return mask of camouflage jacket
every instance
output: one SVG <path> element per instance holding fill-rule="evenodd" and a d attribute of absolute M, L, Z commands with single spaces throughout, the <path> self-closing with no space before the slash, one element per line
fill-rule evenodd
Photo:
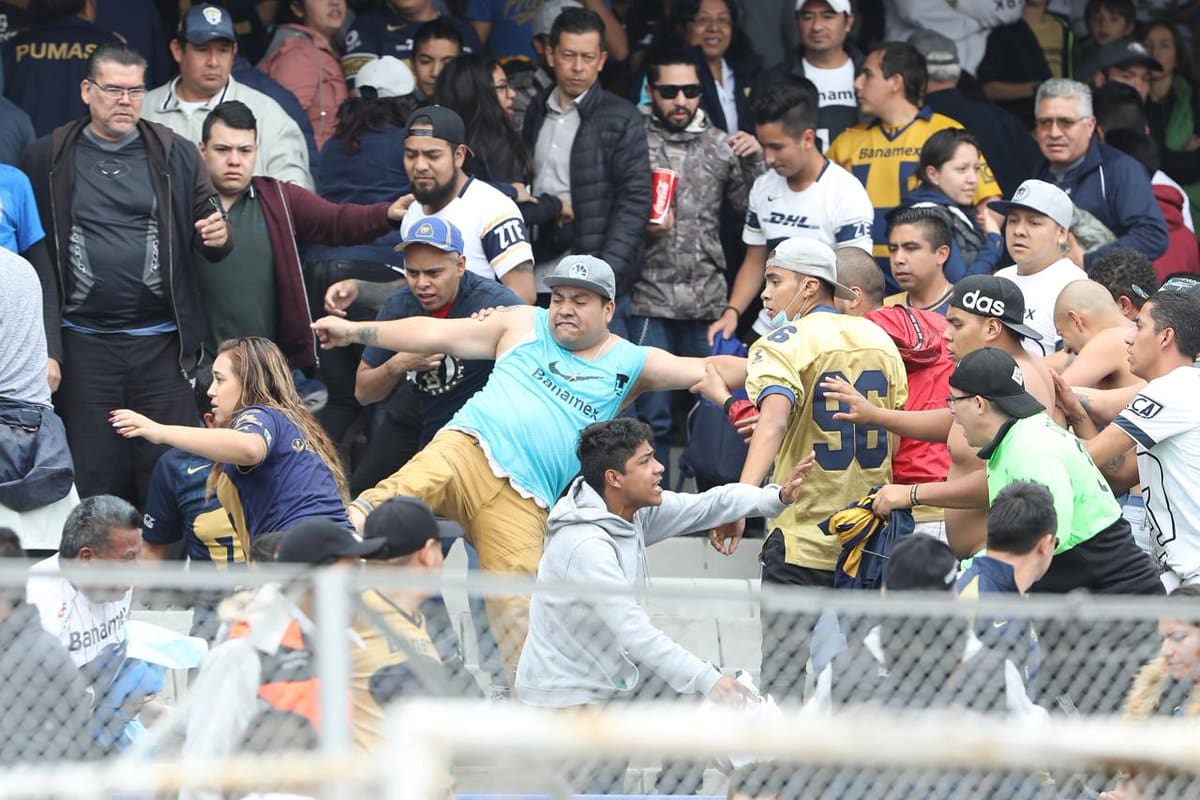
<path fill-rule="evenodd" d="M 761 155 L 738 159 L 726 142 L 727 134 L 710 124 L 701 109 L 684 132 L 668 132 L 648 109 L 644 107 L 651 169 L 670 168 L 681 174 L 674 200 L 675 227 L 658 239 L 648 237 L 643 271 L 632 291 L 632 310 L 635 315 L 685 320 L 713 320 L 719 315 L 727 296 L 724 257 L 720 238 L 719 217 L 722 200 L 727 198 L 740 217 L 745 212 L 750 186 L 763 169 Z"/>

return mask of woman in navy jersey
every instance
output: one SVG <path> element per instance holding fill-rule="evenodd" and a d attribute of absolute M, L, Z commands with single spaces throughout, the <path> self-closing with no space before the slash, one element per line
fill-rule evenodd
<path fill-rule="evenodd" d="M 213 381 L 209 391 L 215 428 L 162 425 L 125 408 L 113 411 L 109 418 L 118 435 L 143 438 L 153 443 L 176 447 L 215 461 L 208 480 L 208 491 L 217 493 L 247 551 L 251 540 L 261 533 L 289 530 L 305 518 L 321 517 L 349 527 L 345 506 L 345 477 L 333 443 L 300 399 L 284 356 L 273 342 L 256 336 L 224 341 L 213 364 Z M 221 471 L 230 479 L 217 485 L 217 476 Z"/>

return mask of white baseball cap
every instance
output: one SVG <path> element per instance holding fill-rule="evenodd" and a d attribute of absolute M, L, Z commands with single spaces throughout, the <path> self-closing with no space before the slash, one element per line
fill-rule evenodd
<path fill-rule="evenodd" d="M 824 0 L 830 7 L 834 11 L 838 13 L 851 14 L 852 10 L 850 0 Z M 796 0 L 795 11 L 799 13 L 810 0 Z"/>
<path fill-rule="evenodd" d="M 782 242 L 771 252 L 766 262 L 766 267 L 775 267 L 791 271 L 801 275 L 820 279 L 831 285 L 837 298 L 848 300 L 855 300 L 856 296 L 852 290 L 837 281 L 836 255 L 830 247 L 821 242 L 806 237 L 793 237 Z"/>
<path fill-rule="evenodd" d="M 999 213 L 1007 215 L 1010 209 L 1014 207 L 1026 208 L 1049 217 L 1059 226 L 1070 229 L 1074 214 L 1074 205 L 1067 193 L 1053 184 L 1038 179 L 1031 179 L 1021 183 L 1009 201 L 993 201 L 988 207 Z"/>
<path fill-rule="evenodd" d="M 411 94 L 415 89 L 415 80 L 411 70 L 401 59 L 388 55 L 369 60 L 354 74 L 354 83 L 356 91 L 361 98 L 363 88 L 369 87 L 373 88 L 378 98 L 387 98 L 400 97 Z"/>

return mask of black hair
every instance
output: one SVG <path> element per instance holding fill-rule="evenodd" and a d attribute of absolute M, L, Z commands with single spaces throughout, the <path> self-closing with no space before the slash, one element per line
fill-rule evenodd
<path fill-rule="evenodd" d="M 109 495 L 97 495 L 85 498 L 70 513 L 65 521 L 59 547 L 59 555 L 65 559 L 74 559 L 82 548 L 89 547 L 97 551 L 104 549 L 112 529 L 141 529 L 142 518 L 136 509 L 124 499 Z"/>
<path fill-rule="evenodd" d="M 1124 129 L 1128 130 L 1145 131 L 1147 127 L 1147 121 L 1142 100 L 1136 89 L 1120 81 L 1109 80 L 1102 86 L 1092 91 L 1093 114 L 1097 125 L 1104 134 L 1106 141 L 1109 132 Z"/>
<path fill-rule="evenodd" d="M 250 544 L 250 551 L 247 555 L 249 560 L 256 563 L 274 562 L 285 532 L 279 531 L 273 531 L 260 534 L 252 538 Z"/>
<path fill-rule="evenodd" d="M 920 229 L 931 250 L 936 251 L 942 246 L 951 247 L 952 235 L 950 226 L 946 220 L 945 213 L 940 207 L 922 207 L 902 207 L 889 215 L 888 222 L 889 230 L 901 225 L 913 225 Z"/>
<path fill-rule="evenodd" d="M 1131 24 L 1136 24 L 1136 8 L 1133 0 L 1088 0 L 1085 7 L 1084 17 L 1085 21 L 1103 9 L 1107 10 L 1122 17 Z"/>
<path fill-rule="evenodd" d="M 898 74 L 903 79 L 905 96 L 910 103 L 920 106 L 927 80 L 927 68 L 924 56 L 913 46 L 905 42 L 886 42 L 875 48 L 875 52 L 881 52 L 881 68 L 883 77 L 888 78 Z"/>
<path fill-rule="evenodd" d="M 948 128 L 935 133 L 925 142 L 920 152 L 918 166 L 918 178 L 925 188 L 936 189 L 927 176 L 927 168 L 932 167 L 938 170 L 953 158 L 960 146 L 969 145 L 975 148 L 977 152 L 982 152 L 977 138 L 971 133 L 962 128 Z"/>
<path fill-rule="evenodd" d="M 464 54 L 446 65 L 439 76 L 432 102 L 455 110 L 464 121 L 467 144 L 471 152 L 464 170 L 486 181 L 528 183 L 532 178 L 532 159 L 522 137 L 497 98 L 492 76 L 495 63 L 479 54 Z"/>
<path fill-rule="evenodd" d="M 659 83 L 662 67 L 671 66 L 689 66 L 696 69 L 698 78 L 700 73 L 696 57 L 693 53 L 679 47 L 650 52 L 646 61 L 646 74 L 649 84 L 653 85 Z"/>
<path fill-rule="evenodd" d="M 104 62 L 109 62 L 124 66 L 132 66 L 141 68 L 144 73 L 147 68 L 147 63 L 144 57 L 134 48 L 123 42 L 100 44 L 89 56 L 86 67 L 86 74 L 89 79 L 95 79 L 98 75 L 99 63 Z"/>
<path fill-rule="evenodd" d="M 403 129 L 410 114 L 418 105 L 412 94 L 401 97 L 377 98 L 348 97 L 338 108 L 336 125 L 332 138 L 339 139 L 346 154 L 352 155 L 360 151 L 362 134 L 372 131 L 381 131 L 387 128 Z"/>
<path fill-rule="evenodd" d="M 29 10 L 32 20 L 36 24 L 44 23 L 80 14 L 86 6 L 86 0 L 32 0 L 29 4 Z"/>
<path fill-rule="evenodd" d="M 1173 598 L 1195 599 L 1200 597 L 1200 584 L 1185 584 L 1177 587 L 1168 593 L 1168 597 Z"/>
<path fill-rule="evenodd" d="M 606 470 L 614 469 L 623 474 L 628 461 L 643 443 L 653 442 L 653 432 L 649 425 L 635 418 L 620 417 L 615 419 L 590 424 L 581 431 L 576 453 L 581 465 L 581 473 L 586 483 L 600 495 L 604 495 Z"/>
<path fill-rule="evenodd" d="M 1139 309 L 1143 304 L 1158 288 L 1159 282 L 1151 260 L 1139 251 L 1125 247 L 1110 249 L 1097 256 L 1087 270 L 1089 278 L 1103 285 L 1117 302 L 1123 296 L 1128 298 L 1134 307 Z"/>
<path fill-rule="evenodd" d="M 1174 331 L 1175 345 L 1181 355 L 1193 360 L 1200 354 L 1200 301 L 1189 291 L 1168 290 L 1156 292 L 1150 300 L 1151 306 L 1149 314 L 1154 324 L 1155 333 L 1169 328 Z"/>
<path fill-rule="evenodd" d="M 685 27 L 698 15 L 703 0 L 674 0 L 668 18 L 662 27 L 662 31 L 655 42 L 655 47 L 674 47 L 681 46 L 688 47 L 684 33 Z M 739 15 L 738 4 L 732 0 L 723 0 L 732 22 L 731 40 L 725 55 L 726 59 L 732 62 L 755 57 L 754 49 L 750 40 L 739 23 Z"/>
<path fill-rule="evenodd" d="M 206 116 L 202 125 L 201 140 L 204 144 L 209 141 L 212 127 L 217 121 L 232 129 L 254 131 L 257 136 L 257 126 L 256 119 L 250 108 L 240 101 L 236 100 L 230 100 L 221 103 L 212 109 Z"/>
<path fill-rule="evenodd" d="M 598 33 L 601 52 L 606 52 L 605 36 L 606 28 L 604 20 L 595 12 L 589 9 L 576 7 L 569 7 L 562 10 L 552 24 L 549 39 L 551 48 L 557 48 L 562 34 L 582 35 L 590 33 Z"/>
<path fill-rule="evenodd" d="M 0 527 L 0 558 L 23 558 L 27 555 L 21 545 L 19 537 L 15 531 L 7 527 Z"/>
<path fill-rule="evenodd" d="M 1161 160 L 1158 145 L 1150 135 L 1140 130 L 1124 129 L 1117 129 L 1105 133 L 1104 140 L 1106 144 L 1125 153 L 1141 164 L 1148 176 L 1152 176 L 1160 167 Z"/>
<path fill-rule="evenodd" d="M 1053 495 L 1042 483 L 1026 481 L 1014 481 L 999 492 L 987 512 L 987 550 L 1018 555 L 1031 553 L 1046 535 L 1056 533 L 1058 524 Z"/>
<path fill-rule="evenodd" d="M 1190 49 L 1188 43 L 1181 34 L 1179 27 L 1173 21 L 1159 17 L 1146 23 L 1142 36 L 1146 36 L 1153 27 L 1163 27 L 1167 29 L 1172 38 L 1176 54 L 1176 73 L 1186 73 L 1187 65 L 1191 63 Z"/>
<path fill-rule="evenodd" d="M 443 15 L 423 23 L 414 32 L 412 44 L 412 53 L 414 58 L 419 47 L 422 43 L 432 40 L 448 40 L 456 43 L 461 54 L 464 46 L 463 38 L 457 27 L 455 27 L 447 16 Z"/>
<path fill-rule="evenodd" d="M 754 93 L 751 102 L 751 112 L 756 125 L 780 123 L 787 135 L 794 139 L 800 139 L 806 131 L 816 129 L 818 125 L 819 94 L 815 86 L 807 79 L 799 79 L 788 83 L 767 87 Z"/>

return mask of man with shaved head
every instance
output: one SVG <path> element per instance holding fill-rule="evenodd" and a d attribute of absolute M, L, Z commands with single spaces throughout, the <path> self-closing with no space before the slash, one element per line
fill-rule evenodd
<path fill-rule="evenodd" d="M 1054 310 L 1054 323 L 1066 349 L 1055 356 L 1056 363 L 1047 358 L 1048 365 L 1058 370 L 1068 385 L 1102 389 L 1121 388 L 1141 382 L 1130 370 L 1125 339 L 1132 324 L 1123 315 L 1107 288 L 1092 280 L 1078 280 L 1066 285 L 1058 296 Z"/>
<path fill-rule="evenodd" d="M 942 333 L 948 323 L 944 315 L 934 311 L 900 305 L 883 306 L 885 285 L 883 274 L 871 255 L 857 248 L 842 248 L 837 253 L 838 280 L 856 295 L 855 301 L 835 299 L 835 306 L 844 314 L 864 317 L 879 326 L 892 338 L 901 356 L 908 379 L 908 396 L 903 410 L 914 411 L 944 408 L 944 399 L 949 393 L 949 376 L 954 368 L 946 354 Z M 950 465 L 950 454 L 944 438 L 938 442 L 902 437 L 893 460 L 893 479 L 898 483 L 914 483 L 946 480 Z M 928 534 L 946 542 L 944 509 L 918 505 L 914 510 L 915 532 Z"/>

